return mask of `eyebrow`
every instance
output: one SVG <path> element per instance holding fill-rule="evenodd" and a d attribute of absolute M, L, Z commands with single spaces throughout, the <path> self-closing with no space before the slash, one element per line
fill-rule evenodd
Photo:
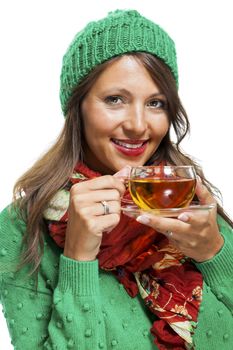
<path fill-rule="evenodd" d="M 115 87 L 110 89 L 109 89 L 103 92 L 105 94 L 109 94 L 119 92 L 123 94 L 133 95 L 131 93 L 131 92 L 126 89 L 122 88 Z M 154 92 L 156 93 L 152 93 L 149 97 L 150 98 L 159 96 L 163 96 L 165 99 L 166 97 L 163 93 L 159 92 Z"/>

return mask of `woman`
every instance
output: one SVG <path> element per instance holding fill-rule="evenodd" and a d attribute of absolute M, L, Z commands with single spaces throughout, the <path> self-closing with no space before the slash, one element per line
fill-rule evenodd
<path fill-rule="evenodd" d="M 101 20 L 90 23 L 74 38 L 63 59 L 60 96 L 65 119 L 64 128 L 55 145 L 28 171 L 19 179 L 14 188 L 15 202 L 1 213 L 0 259 L 1 265 L 1 298 L 12 341 L 16 349 L 82 349 L 135 349 L 232 349 L 233 338 L 232 297 L 233 238 L 231 221 L 220 206 L 209 211 L 183 213 L 177 218 L 166 218 L 144 215 L 134 219 L 121 214 L 121 197 L 128 195 L 124 180 L 133 166 L 147 164 L 193 164 L 200 178 L 196 191 L 196 196 L 202 204 L 217 202 L 213 194 L 213 188 L 204 177 L 200 168 L 187 156 L 180 151 L 179 144 L 189 130 L 188 118 L 177 94 L 178 75 L 174 43 L 165 31 L 133 10 L 117 10 Z M 177 144 L 171 142 L 170 131 L 173 126 L 177 137 Z"/>

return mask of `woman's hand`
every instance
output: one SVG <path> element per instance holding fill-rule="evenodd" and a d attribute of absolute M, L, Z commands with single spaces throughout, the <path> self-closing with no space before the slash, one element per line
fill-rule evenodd
<path fill-rule="evenodd" d="M 94 260 L 98 254 L 102 239 L 103 232 L 113 229 L 119 222 L 120 218 L 120 199 L 125 190 L 125 187 L 122 179 L 126 176 L 129 171 L 128 167 L 124 168 L 113 176 L 107 175 L 82 182 L 73 185 L 70 191 L 70 202 L 68 212 L 68 221 L 66 233 L 66 238 L 64 250 L 64 255 L 72 259 L 86 261 Z M 104 208 L 101 201 L 106 201 L 109 208 L 109 214 L 104 215 Z"/>
<path fill-rule="evenodd" d="M 176 246 L 182 253 L 198 262 L 202 262 L 211 259 L 221 248 L 223 246 L 224 240 L 219 231 L 216 217 L 217 213 L 216 206 L 214 209 L 192 212 L 185 212 L 179 215 L 177 219 L 169 218 L 165 218 L 153 215 L 146 214 L 138 217 L 137 221 L 145 224 L 166 235 L 174 246 Z M 201 204 L 209 204 L 216 203 L 216 201 L 204 185 L 198 180 L 196 191 L 198 197 Z"/>

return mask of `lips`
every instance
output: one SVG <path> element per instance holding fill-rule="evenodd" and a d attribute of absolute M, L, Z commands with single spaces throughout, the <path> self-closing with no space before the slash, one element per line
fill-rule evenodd
<path fill-rule="evenodd" d="M 111 141 L 114 146 L 117 150 L 125 155 L 132 156 L 137 156 L 143 153 L 145 150 L 147 146 L 148 140 L 131 140 L 129 139 L 125 140 L 115 139 L 111 139 Z"/>

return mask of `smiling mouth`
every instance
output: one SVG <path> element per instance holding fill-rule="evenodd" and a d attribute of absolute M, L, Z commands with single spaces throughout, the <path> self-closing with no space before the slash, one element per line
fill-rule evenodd
<path fill-rule="evenodd" d="M 115 143 L 115 144 L 128 149 L 139 149 L 143 146 L 149 141 L 147 140 L 125 140 L 111 139 L 112 142 Z"/>
<path fill-rule="evenodd" d="M 123 140 L 115 139 L 112 138 L 111 140 L 112 144 L 116 150 L 118 152 L 125 156 L 130 157 L 137 157 L 143 154 L 147 148 L 147 147 L 149 140 L 129 140 L 131 139 Z"/>

